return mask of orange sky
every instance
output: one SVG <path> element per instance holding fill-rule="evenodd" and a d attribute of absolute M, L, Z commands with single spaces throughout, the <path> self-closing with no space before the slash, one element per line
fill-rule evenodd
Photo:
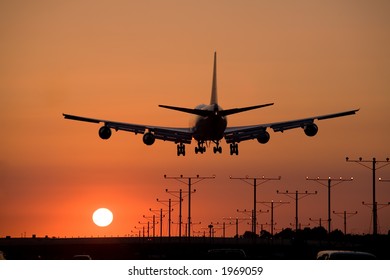
<path fill-rule="evenodd" d="M 167 200 L 166 188 L 176 190 L 187 187 L 173 180 L 164 180 L 163 175 L 207 176 L 216 175 L 216 179 L 197 183 L 193 201 L 193 221 L 203 223 L 193 229 L 202 231 L 211 222 L 223 222 L 223 217 L 237 217 L 236 209 L 252 209 L 252 188 L 239 181 L 229 180 L 229 176 L 283 176 L 281 181 L 270 182 L 258 188 L 258 200 L 289 200 L 275 191 L 318 191 L 318 195 L 300 200 L 300 221 L 306 225 L 310 219 L 327 218 L 327 189 L 315 183 L 305 181 L 305 177 L 355 177 L 354 181 L 344 183 L 332 189 L 332 211 L 358 211 L 358 215 L 348 219 L 348 230 L 357 233 L 369 233 L 371 212 L 362 202 L 372 203 L 371 171 L 355 164 L 344 162 L 346 157 L 384 160 L 390 156 L 390 94 L 390 26 L 389 1 L 196 1 L 1 1 L 0 6 L 0 118 L 2 125 L 0 153 L 0 236 L 16 236 L 36 234 L 40 236 L 123 236 L 131 232 L 144 215 L 152 215 L 148 208 L 159 209 L 162 205 L 157 203 L 156 198 Z M 157 141 L 151 148 L 144 145 L 141 136 L 123 132 L 115 133 L 107 143 L 99 138 L 97 125 L 64 120 L 61 114 L 66 113 L 136 123 L 169 126 L 188 126 L 190 115 L 158 108 L 158 104 L 193 107 L 208 102 L 211 88 L 213 50 L 218 51 L 218 88 L 220 106 L 227 108 L 275 102 L 274 106 L 229 117 L 229 125 L 266 123 L 360 108 L 360 112 L 354 116 L 318 122 L 319 134 L 310 139 L 299 129 L 282 133 L 272 133 L 268 145 L 259 145 L 256 140 L 240 143 L 240 156 L 229 156 L 227 144 L 222 140 L 223 154 L 214 155 L 211 150 L 202 155 L 194 155 L 195 143 L 187 147 L 187 157 L 176 157 L 176 145 Z M 275 209 L 275 220 L 277 229 L 288 227 L 294 222 L 294 203 Z M 114 222 L 108 228 L 99 228 L 92 223 L 92 212 L 99 207 L 108 207 L 114 214 Z M 377 203 L 390 202 L 390 183 L 377 183 Z M 385 233 L 390 229 L 390 207 L 379 211 L 379 231 Z M 390 166 L 379 169 L 376 176 L 390 179 Z M 342 219 L 334 215 L 333 228 L 342 228 Z M 270 222 L 268 213 L 257 217 L 261 223 Z M 187 199 L 183 207 L 183 219 L 187 217 Z M 178 209 L 176 205 L 172 218 L 177 222 Z M 228 230 L 228 235 L 234 235 L 233 227 Z M 251 228 L 244 223 L 241 231 Z"/>

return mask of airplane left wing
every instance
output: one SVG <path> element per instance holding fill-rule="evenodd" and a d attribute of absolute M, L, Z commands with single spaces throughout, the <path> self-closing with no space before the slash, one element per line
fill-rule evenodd
<path fill-rule="evenodd" d="M 63 114 L 64 118 L 67 119 L 86 122 L 95 123 L 103 123 L 103 127 L 100 128 L 99 132 L 99 136 L 103 139 L 108 139 L 111 135 L 111 129 L 116 131 L 121 130 L 134 133 L 135 134 L 145 134 L 144 139 L 145 144 L 147 144 L 145 141 L 145 136 L 148 135 L 150 142 L 152 137 L 154 141 L 149 143 L 153 144 L 155 139 L 157 139 L 165 141 L 169 141 L 177 143 L 190 144 L 192 139 L 192 133 L 191 129 L 187 128 L 183 128 L 163 127 L 147 125 L 134 124 L 105 120 L 72 115 L 67 114 Z"/>
<path fill-rule="evenodd" d="M 253 125 L 249 126 L 229 127 L 225 130 L 225 134 L 224 137 L 227 143 L 233 143 L 238 142 L 254 139 L 258 139 L 260 143 L 267 143 L 269 139 L 269 135 L 266 129 L 268 128 L 272 128 L 274 132 L 282 132 L 286 130 L 297 128 L 303 128 L 307 136 L 313 136 L 317 134 L 318 128 L 314 121 L 340 117 L 356 114 L 359 109 L 348 111 L 318 116 L 295 120 L 265 124 Z"/>

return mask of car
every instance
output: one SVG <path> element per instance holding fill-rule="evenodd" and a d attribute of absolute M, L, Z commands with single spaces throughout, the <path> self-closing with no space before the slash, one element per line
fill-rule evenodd
<path fill-rule="evenodd" d="M 325 250 L 317 253 L 317 255 L 316 259 L 319 260 L 369 260 L 376 259 L 376 256 L 370 253 L 358 251 L 340 250 Z"/>

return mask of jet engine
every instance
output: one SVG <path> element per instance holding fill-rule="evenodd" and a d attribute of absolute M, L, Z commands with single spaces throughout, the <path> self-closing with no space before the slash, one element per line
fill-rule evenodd
<path fill-rule="evenodd" d="M 316 135 L 318 131 L 318 127 L 315 123 L 307 125 L 303 128 L 305 133 L 307 136 L 312 137 Z"/>
<path fill-rule="evenodd" d="M 106 140 L 110 138 L 112 133 L 110 128 L 106 126 L 104 126 L 99 129 L 99 135 L 101 139 Z"/>
<path fill-rule="evenodd" d="M 155 140 L 155 136 L 150 132 L 148 132 L 144 134 L 143 139 L 144 144 L 148 145 L 149 146 L 153 144 L 154 144 Z"/>
<path fill-rule="evenodd" d="M 262 144 L 266 144 L 270 139 L 270 136 L 268 132 L 266 131 L 264 131 L 258 135 L 257 140 L 258 142 Z"/>

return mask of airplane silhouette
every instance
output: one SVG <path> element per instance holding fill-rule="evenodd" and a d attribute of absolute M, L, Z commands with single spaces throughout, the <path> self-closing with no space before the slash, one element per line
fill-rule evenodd
<path fill-rule="evenodd" d="M 159 107 L 196 115 L 195 125 L 189 128 L 167 127 L 126 123 L 85 117 L 66 114 L 63 114 L 64 118 L 72 120 L 95 123 L 103 123 L 103 125 L 99 130 L 99 137 L 105 140 L 110 138 L 112 133 L 112 129 L 116 131 L 121 130 L 143 135 L 143 142 L 147 145 L 153 145 L 156 139 L 166 141 L 174 142 L 177 146 L 177 156 L 181 155 L 185 156 L 185 144 L 190 144 L 193 138 L 197 143 L 194 152 L 203 154 L 206 150 L 205 144 L 212 142 L 216 145 L 213 148 L 214 153 L 222 153 L 222 148 L 219 142 L 224 138 L 227 144 L 230 144 L 230 155 L 238 154 L 238 143 L 256 138 L 259 143 L 264 144 L 268 142 L 271 137 L 266 128 L 270 128 L 275 132 L 282 132 L 286 130 L 297 128 L 302 128 L 307 136 L 311 137 L 316 135 L 318 131 L 318 127 L 313 120 L 322 120 L 356 114 L 359 109 L 301 119 L 265 124 L 231 127 L 227 127 L 227 116 L 251 110 L 273 105 L 275 103 L 270 103 L 240 108 L 235 108 L 224 110 L 218 105 L 217 88 L 217 56 L 215 51 L 214 59 L 211 98 L 209 105 L 201 104 L 193 109 L 163 105 L 159 105 Z"/>

